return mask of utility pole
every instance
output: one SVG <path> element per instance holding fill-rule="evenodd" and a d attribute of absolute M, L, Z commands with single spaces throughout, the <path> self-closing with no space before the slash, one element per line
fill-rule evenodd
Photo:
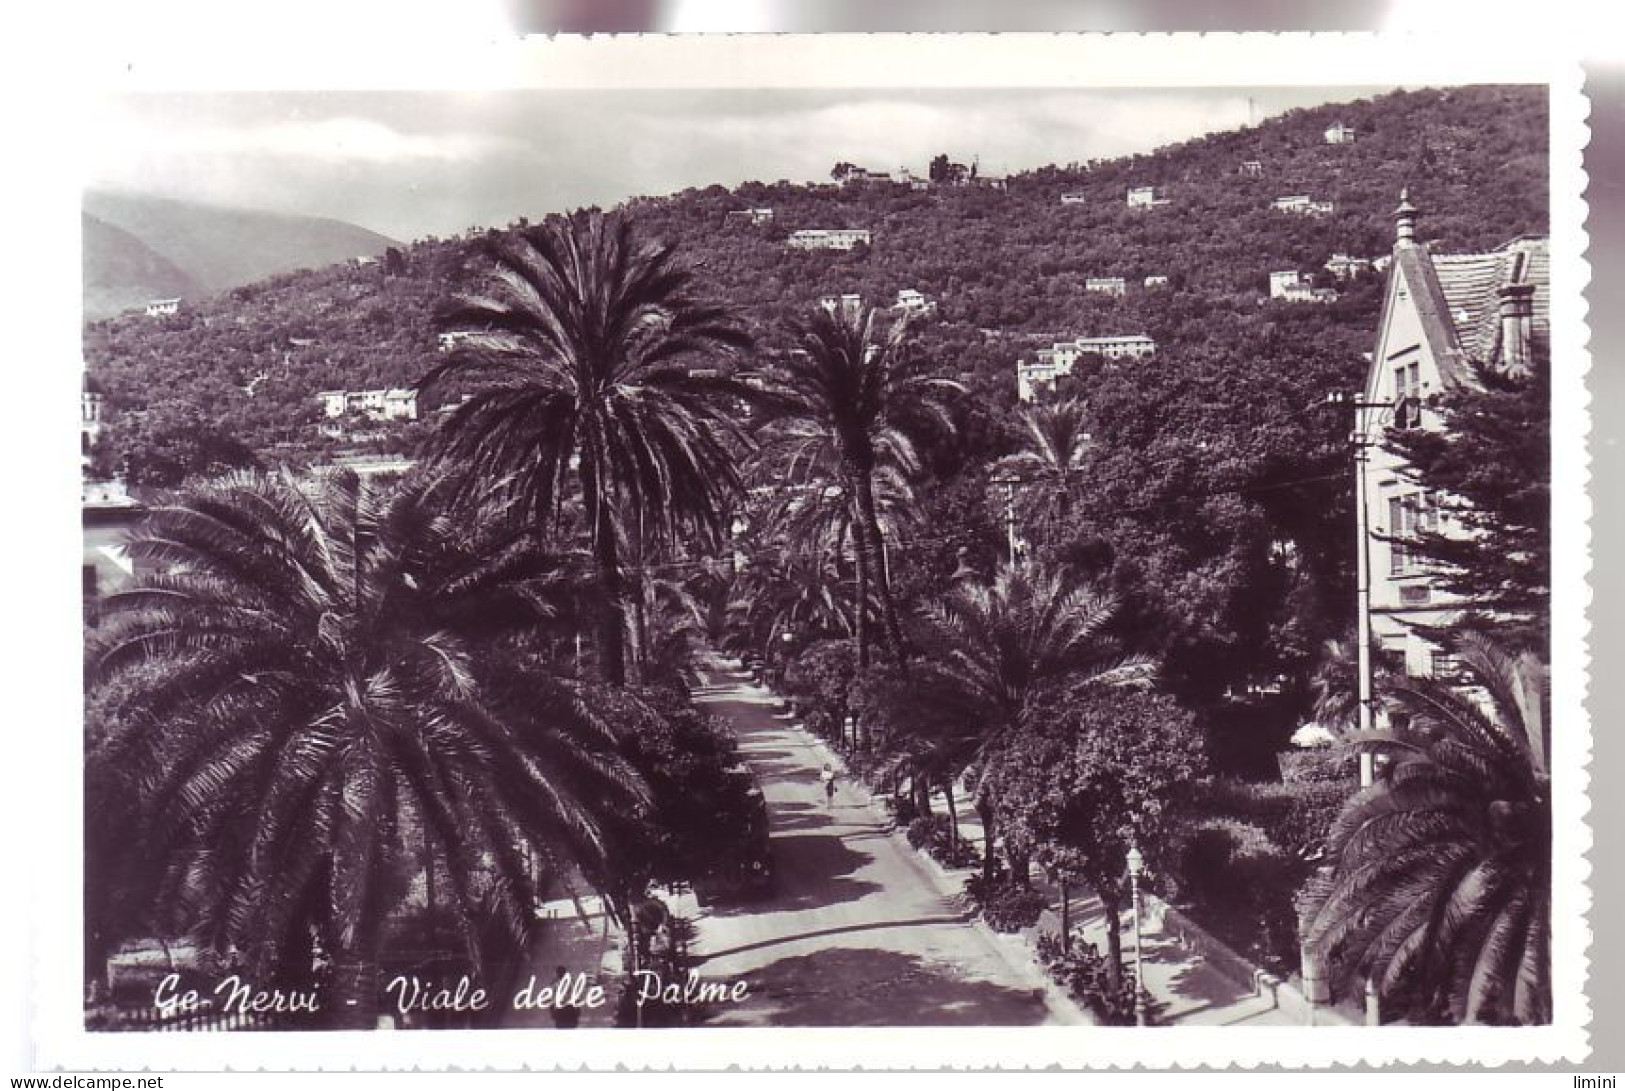
<path fill-rule="evenodd" d="M 1354 428 L 1350 435 L 1356 480 L 1357 560 L 1357 628 L 1358 730 L 1363 734 L 1373 730 L 1372 656 L 1371 641 L 1371 588 L 1367 483 L 1368 452 L 1373 443 L 1366 422 L 1367 411 L 1374 409 L 1391 409 L 1394 403 L 1370 401 L 1342 392 L 1334 392 L 1327 397 L 1330 404 L 1353 406 L 1354 412 Z M 1359 779 L 1361 787 L 1369 787 L 1374 781 L 1374 755 L 1368 750 L 1360 753 Z"/>

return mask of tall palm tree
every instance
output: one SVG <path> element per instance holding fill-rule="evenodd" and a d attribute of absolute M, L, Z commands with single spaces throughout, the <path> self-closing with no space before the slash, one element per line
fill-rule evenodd
<path fill-rule="evenodd" d="M 1022 427 L 1020 450 L 999 460 L 993 468 L 992 478 L 1014 476 L 1023 482 L 1020 517 L 1025 528 L 1036 537 L 1065 526 L 1092 442 L 1088 427 L 1088 408 L 1084 401 L 1070 398 L 1022 409 L 1020 416 Z"/>
<path fill-rule="evenodd" d="M 1538 1024 L 1551 1021 L 1550 953 L 1551 811 L 1549 713 L 1545 671 L 1532 654 L 1510 655 L 1479 635 L 1461 637 L 1457 655 L 1478 685 L 1466 691 L 1430 679 L 1398 678 L 1387 687 L 1401 726 L 1373 738 L 1393 759 L 1386 776 L 1348 802 L 1328 837 L 1332 869 L 1310 886 L 1305 942 L 1342 983 L 1371 980 L 1384 999 L 1406 1005 L 1418 1017 L 1478 1022 Z"/>
<path fill-rule="evenodd" d="M 876 482 L 888 465 L 906 476 L 919 470 L 916 442 L 928 428 L 954 431 L 945 396 L 963 388 L 954 381 L 927 373 L 924 362 L 913 353 L 906 320 L 885 321 L 874 308 L 819 308 L 795 327 L 796 350 L 765 373 L 761 400 L 767 425 L 763 438 L 788 481 L 797 484 L 819 483 L 840 485 L 851 513 L 860 601 L 865 601 L 871 581 L 877 589 L 890 656 L 901 667 L 905 665 L 902 631 L 888 573 L 880 562 L 885 550 Z M 858 612 L 860 657 L 867 666 L 867 620 Z"/>
<path fill-rule="evenodd" d="M 501 482 L 521 497 L 539 529 L 554 521 L 574 477 L 603 591 L 599 633 L 603 678 L 616 686 L 626 682 L 624 549 L 618 527 L 639 523 L 649 536 L 716 532 L 728 499 L 740 486 L 734 460 L 743 442 L 739 408 L 749 390 L 716 368 L 721 357 L 748 344 L 747 336 L 726 311 L 692 296 L 692 270 L 680 263 L 672 247 L 641 244 L 628 218 L 591 212 L 486 240 L 487 280 L 439 317 L 440 328 L 468 333 L 423 381 L 423 389 L 471 387 L 472 396 L 452 412 L 435 436 L 434 453 L 460 464 L 475 482 Z"/>
<path fill-rule="evenodd" d="M 975 805 L 984 823 L 988 849 L 983 863 L 989 877 L 993 874 L 994 804 L 990 786 L 999 756 L 1032 702 L 1060 687 L 1142 685 L 1149 681 L 1153 665 L 1143 657 L 1125 654 L 1107 628 L 1118 607 L 1112 594 L 1075 580 L 1069 572 L 1035 563 L 1000 567 L 990 584 L 965 579 L 928 611 L 933 638 L 914 678 L 902 689 L 892 711 L 900 733 L 891 746 L 922 768 L 959 775 L 972 768 L 982 769 Z"/>
<path fill-rule="evenodd" d="M 98 684 L 127 686 L 120 725 L 91 753 L 89 777 L 119 824 L 93 826 L 114 840 L 127 869 L 107 895 L 129 925 L 186 929 L 217 950 L 238 950 L 262 973 L 309 980 L 313 936 L 331 958 L 336 1017 L 362 1019 L 374 1002 L 382 925 L 405 891 L 398 878 L 420 859 L 408 830 L 440 859 L 462 921 L 489 921 L 494 903 L 518 943 L 537 899 L 529 857 L 564 860 L 599 881 L 611 870 L 607 822 L 644 805 L 647 789 L 618 752 L 615 732 L 579 688 L 553 681 L 529 661 L 527 639 L 548 611 L 538 553 L 502 519 L 473 519 L 447 511 L 444 477 L 413 478 L 394 486 L 335 471 L 312 479 L 246 474 L 224 479 L 153 513 L 130 549 L 166 569 L 108 600 L 92 657 Z M 468 928 L 471 957 L 481 960 L 478 929 Z"/>

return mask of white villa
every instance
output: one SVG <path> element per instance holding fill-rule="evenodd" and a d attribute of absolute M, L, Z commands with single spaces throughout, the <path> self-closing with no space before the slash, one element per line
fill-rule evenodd
<path fill-rule="evenodd" d="M 1051 348 L 1038 350 L 1033 361 L 1020 360 L 1017 364 L 1018 397 L 1025 402 L 1034 401 L 1040 389 L 1052 391 L 1058 378 L 1071 374 L 1078 359 L 1085 355 L 1098 355 L 1110 360 L 1152 356 L 1156 350 L 1155 342 L 1146 334 L 1078 338 L 1073 341 L 1055 343 Z"/>
<path fill-rule="evenodd" d="M 1279 211 L 1308 215 L 1329 215 L 1335 211 L 1334 201 L 1314 201 L 1310 196 L 1301 194 L 1274 198 L 1272 208 Z"/>
<path fill-rule="evenodd" d="M 1295 270 L 1270 272 L 1270 298 L 1290 302 L 1328 303 L 1336 300 L 1337 292 L 1331 289 L 1314 287 L 1309 277 Z"/>
<path fill-rule="evenodd" d="M 1085 290 L 1089 292 L 1096 292 L 1121 297 L 1126 294 L 1126 280 L 1121 277 L 1090 277 L 1085 280 Z"/>
<path fill-rule="evenodd" d="M 1263 172 L 1263 166 L 1262 161 L 1252 160 L 1242 162 L 1238 169 L 1238 173 L 1245 176 L 1261 176 Z"/>
<path fill-rule="evenodd" d="M 930 300 L 921 292 L 916 289 L 909 288 L 899 290 L 894 306 L 895 310 L 914 315 L 922 315 L 934 312 L 937 305 L 935 301 Z"/>
<path fill-rule="evenodd" d="M 1334 253 L 1325 263 L 1323 268 L 1334 277 L 1340 280 L 1350 279 L 1373 268 L 1371 259 L 1356 257 L 1341 253 Z"/>
<path fill-rule="evenodd" d="M 1145 277 L 1143 283 L 1145 288 L 1150 289 L 1167 287 L 1171 284 L 1169 276 L 1160 274 L 1153 274 Z"/>
<path fill-rule="evenodd" d="M 729 210 L 725 214 L 725 221 L 746 221 L 754 226 L 772 222 L 775 211 L 771 208 L 748 208 L 744 209 Z"/>
<path fill-rule="evenodd" d="M 1061 194 L 1059 202 L 1063 205 L 1086 204 L 1088 201 L 1088 195 L 1080 192 L 1070 192 Z"/>
<path fill-rule="evenodd" d="M 1440 651 L 1417 632 L 1417 626 L 1437 626 L 1467 603 L 1452 599 L 1435 587 L 1427 567 L 1405 547 L 1404 537 L 1427 527 L 1451 534 L 1454 524 L 1440 520 L 1434 501 L 1403 473 L 1404 463 L 1381 442 L 1389 430 L 1442 428 L 1442 421 L 1424 402 L 1433 393 L 1475 380 L 1468 362 L 1474 360 L 1512 372 L 1527 369 L 1550 345 L 1550 256 L 1546 238 L 1519 238 L 1487 254 L 1435 255 L 1416 239 L 1417 210 L 1404 194 L 1395 213 L 1396 239 L 1375 345 L 1364 390 L 1359 431 L 1368 438 L 1367 459 L 1357 467 L 1365 476 L 1372 637 L 1375 647 L 1403 658 L 1406 673 L 1422 676 L 1449 671 L 1450 666 Z"/>
<path fill-rule="evenodd" d="M 377 421 L 417 420 L 418 414 L 416 390 L 398 388 L 361 391 L 324 391 L 317 395 L 323 404 L 325 416 L 330 419 L 353 415 L 359 415 Z"/>
<path fill-rule="evenodd" d="M 785 243 L 790 249 L 851 251 L 860 245 L 870 245 L 872 241 L 871 231 L 865 229 L 807 229 L 793 232 Z"/>
<path fill-rule="evenodd" d="M 1356 138 L 1356 131 L 1339 120 L 1324 131 L 1324 143 L 1331 145 L 1353 144 Z"/>
<path fill-rule="evenodd" d="M 177 314 L 182 301 L 179 297 L 175 298 L 149 301 L 145 306 L 145 316 L 150 317 L 163 317 Z"/>
<path fill-rule="evenodd" d="M 1128 207 L 1132 209 L 1147 209 L 1169 205 L 1171 200 L 1165 197 L 1159 197 L 1154 186 L 1129 187 L 1126 199 Z"/>

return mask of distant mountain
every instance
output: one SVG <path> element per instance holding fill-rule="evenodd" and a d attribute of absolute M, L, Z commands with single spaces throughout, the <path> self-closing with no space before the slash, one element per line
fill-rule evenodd
<path fill-rule="evenodd" d="M 203 293 L 200 284 L 173 262 L 159 254 L 135 236 L 86 212 L 82 217 L 82 237 L 84 277 L 83 298 L 85 317 L 90 320 L 111 316 L 156 298 L 195 297 Z"/>
<path fill-rule="evenodd" d="M 363 255 L 377 256 L 396 241 L 350 223 L 331 219 L 216 206 L 143 196 L 92 192 L 85 195 L 82 211 L 101 223 L 128 234 L 190 281 L 192 294 L 215 294 L 277 274 L 329 265 Z M 99 238 L 96 247 L 86 246 L 86 288 L 99 283 L 102 296 L 123 299 L 137 287 L 128 284 L 128 294 L 116 276 L 119 266 L 103 267 L 91 262 L 109 256 L 120 262 L 125 248 L 120 246 L 110 256 Z"/>

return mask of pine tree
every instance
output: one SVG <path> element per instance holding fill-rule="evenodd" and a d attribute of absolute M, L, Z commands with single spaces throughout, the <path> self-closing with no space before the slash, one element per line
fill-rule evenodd
<path fill-rule="evenodd" d="M 1475 363 L 1472 369 L 1475 382 L 1458 385 L 1437 396 L 1434 405 L 1443 418 L 1443 429 L 1391 432 L 1388 443 L 1409 462 L 1408 475 L 1434 496 L 1436 505 L 1467 533 L 1444 526 L 1424 531 L 1406 545 L 1434 567 L 1441 588 L 1471 604 L 1470 611 L 1494 618 L 1503 641 L 1543 648 L 1550 591 L 1550 399 L 1549 360 L 1539 356 L 1527 372 L 1510 372 Z"/>

